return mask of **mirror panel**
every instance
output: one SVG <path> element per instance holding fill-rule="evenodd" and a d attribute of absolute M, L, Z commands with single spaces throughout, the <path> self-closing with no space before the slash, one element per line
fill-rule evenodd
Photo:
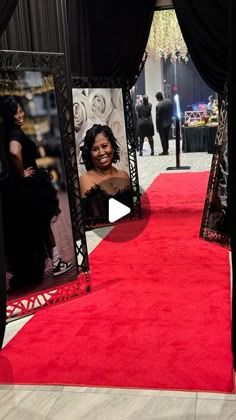
<path fill-rule="evenodd" d="M 22 54 L 18 53 L 1 52 L 0 85 L 1 114 L 4 125 L 4 142 L 8 168 L 7 175 L 2 183 L 3 218 L 7 272 L 7 307 L 8 319 L 29 314 L 39 308 L 72 298 L 90 290 L 90 283 L 86 239 L 83 227 L 78 176 L 70 101 L 63 66 L 63 54 L 49 54 L 46 61 L 44 55 L 39 54 L 38 61 L 33 53 L 26 54 L 22 61 Z"/>

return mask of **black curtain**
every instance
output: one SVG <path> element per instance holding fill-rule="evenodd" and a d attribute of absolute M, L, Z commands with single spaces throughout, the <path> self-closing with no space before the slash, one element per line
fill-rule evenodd
<path fill-rule="evenodd" d="M 6 319 L 6 281 L 5 260 L 4 255 L 3 232 L 2 215 L 1 194 L 0 190 L 0 348 L 1 350 L 5 331 Z M 0 36 L 7 26 L 14 11 L 17 5 L 18 0 L 1 0 L 0 5 Z M 3 151 L 2 146 L 2 140 L 3 134 L 1 120 L 1 114 L 0 116 L 0 141 L 1 145 L 0 150 L 0 181 L 3 175 L 4 177 L 5 164 Z"/>
<path fill-rule="evenodd" d="M 127 80 L 134 80 L 139 71 L 139 66 L 143 56 L 148 37 L 155 8 L 155 0 L 130 0 L 126 2 L 113 2 L 108 0 L 18 0 L 18 4 L 7 28 L 0 38 L 0 49 L 27 51 L 56 52 L 67 52 L 67 40 L 63 29 L 64 21 L 64 10 L 66 5 L 67 10 L 70 54 L 67 55 L 71 61 L 71 67 L 73 76 L 96 77 L 118 77 Z M 0 0 L 5 4 L 7 0 Z"/>
<path fill-rule="evenodd" d="M 228 83 L 229 100 L 228 109 L 228 159 L 229 171 L 227 189 L 228 187 L 228 202 L 227 206 L 229 215 L 232 256 L 232 274 L 233 278 L 232 303 L 232 348 L 234 360 L 234 368 L 236 371 L 236 292 L 235 288 L 236 282 L 236 225 L 235 221 L 236 209 L 236 171 L 235 158 L 236 154 L 235 131 L 235 117 L 236 113 L 235 104 L 235 97 L 236 93 L 235 84 L 235 70 L 233 64 L 234 47 L 233 38 L 235 35 L 235 2 L 232 0 L 225 1 L 221 0 L 212 0 L 207 2 L 202 0 L 173 0 L 177 16 L 186 44 L 191 56 L 203 79 L 217 92 L 222 93 L 225 82 Z"/>
<path fill-rule="evenodd" d="M 90 1 L 86 0 L 67 0 L 67 6 L 70 52 L 72 75 L 83 77 L 118 77 L 130 81 L 134 81 L 136 76 L 139 72 L 139 66 L 143 56 L 151 25 L 155 6 L 155 0 L 131 0 L 124 2 L 119 1 L 115 3 L 109 0 Z"/>
<path fill-rule="evenodd" d="M 225 82 L 227 75 L 228 46 L 227 41 L 228 15 L 227 1 L 219 0 L 173 0 L 173 3 L 181 30 L 191 57 L 199 73 L 205 82 L 215 91 L 219 93 L 223 92 Z"/>
<path fill-rule="evenodd" d="M 0 5 L 0 36 L 7 26 L 16 7 L 18 2 L 18 0 L 1 0 Z"/>
<path fill-rule="evenodd" d="M 3 33 L 0 39 L 0 49 L 26 51 L 55 52 L 55 53 L 64 52 L 65 46 L 63 23 L 64 4 L 66 0 L 18 0 L 18 4 L 6 30 Z"/>

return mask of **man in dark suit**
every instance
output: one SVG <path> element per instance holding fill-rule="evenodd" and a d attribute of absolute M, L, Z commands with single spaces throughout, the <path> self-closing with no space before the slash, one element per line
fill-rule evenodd
<path fill-rule="evenodd" d="M 172 102 L 168 99 L 164 99 L 163 95 L 160 91 L 156 94 L 156 98 L 158 102 L 158 103 L 156 107 L 156 129 L 160 136 L 163 152 L 158 154 L 161 155 L 167 155 L 169 154 L 168 149 L 169 151 L 169 138 L 170 130 L 172 123 Z"/>

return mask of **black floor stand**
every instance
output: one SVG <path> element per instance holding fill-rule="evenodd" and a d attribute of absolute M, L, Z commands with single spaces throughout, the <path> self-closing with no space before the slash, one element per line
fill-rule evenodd
<path fill-rule="evenodd" d="M 192 167 L 188 166 L 180 166 L 180 126 L 179 119 L 180 118 L 176 117 L 176 166 L 174 167 L 167 167 L 166 170 L 188 170 Z"/>

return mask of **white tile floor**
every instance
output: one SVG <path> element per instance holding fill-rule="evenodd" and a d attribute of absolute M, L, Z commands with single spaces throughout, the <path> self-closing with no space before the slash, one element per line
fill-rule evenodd
<path fill-rule="evenodd" d="M 0 385 L 0 419 L 15 420 L 124 420 L 153 420 L 157 419 L 164 420 L 236 420 L 236 395 L 230 394 L 166 391 L 133 389 L 48 386 L 18 386 Z M 161 151 L 159 142 L 155 137 L 155 157 L 149 156 L 149 145 L 145 143 L 143 157 L 138 157 L 138 165 L 140 185 L 145 190 L 159 173 L 166 173 L 166 166 L 175 166 L 174 140 L 170 141 L 170 155 L 162 157 L 156 155 Z M 212 156 L 205 153 L 181 154 L 181 165 L 191 165 L 191 171 L 200 171 L 209 170 Z M 29 319 L 25 318 L 8 324 L 5 339 L 5 345 Z M 88 244 L 89 252 L 96 247 L 101 240 L 94 232 L 88 232 Z"/>

